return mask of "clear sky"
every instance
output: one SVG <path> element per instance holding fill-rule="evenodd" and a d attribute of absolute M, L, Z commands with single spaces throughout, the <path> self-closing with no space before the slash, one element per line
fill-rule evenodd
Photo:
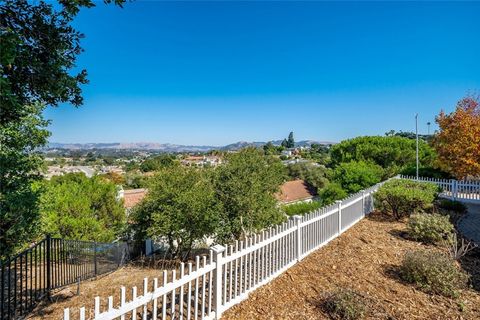
<path fill-rule="evenodd" d="M 391 129 L 409 131 L 414 130 L 414 113 L 419 112 L 420 131 L 426 133 L 428 120 L 432 122 L 440 110 L 452 111 L 457 100 L 469 92 L 480 90 L 480 3 L 409 3 L 243 2 L 165 2 L 138 1 L 125 4 L 124 9 L 99 3 L 96 8 L 82 10 L 74 26 L 86 35 L 82 42 L 85 52 L 78 58 L 78 67 L 88 69 L 90 83 L 84 87 L 85 105 L 77 109 L 68 105 L 45 111 L 46 117 L 53 120 L 51 142 L 148 142 L 221 145 L 238 141 L 263 141 L 284 138 L 291 131 L 295 132 L 296 140 L 309 139 L 336 141 L 359 135 L 383 134 Z"/>

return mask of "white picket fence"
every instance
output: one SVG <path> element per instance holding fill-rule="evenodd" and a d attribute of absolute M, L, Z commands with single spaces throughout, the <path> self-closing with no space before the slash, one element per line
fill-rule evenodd
<path fill-rule="evenodd" d="M 455 200 L 459 200 L 467 202 L 476 202 L 480 201 L 480 180 L 464 180 L 442 179 L 433 178 L 419 177 L 418 181 L 434 183 L 442 188 L 441 196 Z M 400 178 L 412 180 L 417 180 L 416 177 L 410 176 L 400 176 Z"/>
<path fill-rule="evenodd" d="M 249 293 L 272 280 L 311 252 L 326 244 L 356 223 L 373 210 L 373 194 L 381 184 L 362 191 L 332 205 L 322 208 L 304 216 L 295 216 L 280 225 L 228 246 L 217 245 L 212 247 L 208 256 L 196 257 L 195 263 L 181 264 L 179 270 L 172 270 L 170 276 L 167 271 L 163 271 L 161 287 L 157 278 L 151 282 L 145 277 L 141 295 L 137 292 L 137 288 L 133 287 L 128 301 L 125 287 L 120 288 L 120 301 L 114 301 L 113 297 L 107 297 L 102 306 L 100 297 L 95 298 L 94 310 L 87 313 L 84 307 L 77 310 L 64 309 L 64 320 L 73 318 L 102 320 L 119 319 L 185 319 L 218 319 L 225 310 L 247 298 Z"/>

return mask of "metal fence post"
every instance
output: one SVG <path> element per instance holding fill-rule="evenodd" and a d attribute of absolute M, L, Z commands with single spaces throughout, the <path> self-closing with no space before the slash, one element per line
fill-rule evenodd
<path fill-rule="evenodd" d="M 301 225 L 301 221 L 302 217 L 299 215 L 294 215 L 293 218 L 295 222 L 296 228 L 296 245 L 297 261 L 300 261 L 302 258 L 302 242 Z"/>
<path fill-rule="evenodd" d="M 46 238 L 46 279 L 47 295 L 48 299 L 50 299 L 51 289 L 51 236 L 48 234 Z"/>
<path fill-rule="evenodd" d="M 342 201 L 338 200 L 334 202 L 337 204 L 338 208 L 338 234 L 341 234 L 342 230 L 341 221 L 342 223 Z"/>
<path fill-rule="evenodd" d="M 95 240 L 94 245 L 94 274 L 96 277 L 97 273 L 97 244 Z"/>
<path fill-rule="evenodd" d="M 226 248 L 221 245 L 216 245 L 211 248 L 214 254 L 214 260 L 216 265 L 214 270 L 213 293 L 214 296 L 213 299 L 215 311 L 215 318 L 216 320 L 220 319 L 223 310 L 222 309 L 222 268 L 223 262 L 222 264 L 223 253 Z"/>

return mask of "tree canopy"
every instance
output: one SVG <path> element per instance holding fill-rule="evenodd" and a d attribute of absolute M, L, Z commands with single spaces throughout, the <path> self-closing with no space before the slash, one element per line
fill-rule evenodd
<path fill-rule="evenodd" d="M 416 141 L 408 138 L 396 136 L 389 136 L 385 137 L 379 136 L 366 136 L 345 140 L 331 148 L 331 160 L 334 167 L 342 162 L 359 161 L 372 162 L 382 167 L 385 171 L 385 177 L 392 176 L 400 172 L 402 169 L 415 164 L 416 154 Z M 419 156 L 421 165 L 426 166 L 431 166 L 435 159 L 435 152 L 425 141 L 419 140 Z"/>
<path fill-rule="evenodd" d="M 312 164 L 313 163 L 296 163 L 287 166 L 287 173 L 290 178 L 295 179 L 299 179 L 303 180 L 311 187 L 317 192 L 322 188 L 328 183 L 327 174 L 328 170 L 324 167 Z"/>
<path fill-rule="evenodd" d="M 228 154 L 225 159 L 226 163 L 216 169 L 215 189 L 217 194 L 217 199 L 222 203 L 223 213 L 219 236 L 226 240 L 242 238 L 246 235 L 278 223 L 283 220 L 283 216 L 277 205 L 275 195 L 284 179 L 284 168 L 279 160 L 263 156 L 262 151 L 252 148 L 245 148 L 236 153 Z"/>
<path fill-rule="evenodd" d="M 341 185 L 342 188 L 348 193 L 355 193 L 361 190 L 369 187 L 381 181 L 384 174 L 383 169 L 378 165 L 374 163 L 369 163 L 362 161 L 351 161 L 349 162 L 341 163 L 333 170 L 333 180 Z"/>
<path fill-rule="evenodd" d="M 447 115 L 443 111 L 437 116 L 436 120 L 441 130 L 435 135 L 433 144 L 438 154 L 439 165 L 444 170 L 452 174 L 459 179 L 467 178 L 469 176 L 480 177 L 480 108 L 478 98 L 468 97 L 459 101 L 455 111 Z"/>
<path fill-rule="evenodd" d="M 0 142 L 0 230 L 0 256 L 4 257 L 9 255 L 25 242 L 33 238 L 38 220 L 37 200 L 40 192 L 32 188 L 32 183 L 40 179 L 38 172 L 41 165 L 41 157 L 35 150 L 46 144 L 49 133 L 46 129 L 48 122 L 42 118 L 42 111 L 47 106 L 57 106 L 62 103 L 70 103 L 75 106 L 80 106 L 83 102 L 81 86 L 87 83 L 87 71 L 71 72 L 76 66 L 76 56 L 82 52 L 79 40 L 84 36 L 70 25 L 81 7 L 88 8 L 94 6 L 93 0 L 60 0 L 58 6 L 44 1 L 34 2 L 23 0 L 5 0 L 0 3 Z M 105 0 L 106 3 L 122 4 L 124 0 Z"/>
<path fill-rule="evenodd" d="M 168 244 L 170 256 L 174 258 L 187 256 L 195 242 L 203 240 L 208 236 L 214 236 L 217 228 L 220 215 L 222 211 L 219 203 L 216 199 L 212 181 L 212 169 L 199 169 L 191 167 L 178 166 L 162 167 L 151 180 L 149 186 L 149 191 L 143 202 L 133 210 L 131 217 L 134 223 L 133 227 L 137 238 L 142 240 L 148 237 L 159 240 L 165 240 Z"/>
<path fill-rule="evenodd" d="M 87 240 L 107 242 L 118 238 L 124 229 L 126 217 L 122 203 L 117 197 L 117 190 L 115 184 L 108 182 L 103 178 L 98 176 L 88 178 L 82 173 L 72 173 L 61 176 L 54 177 L 49 181 L 42 183 L 45 189 L 40 198 L 41 226 L 42 233 L 67 239 Z"/>

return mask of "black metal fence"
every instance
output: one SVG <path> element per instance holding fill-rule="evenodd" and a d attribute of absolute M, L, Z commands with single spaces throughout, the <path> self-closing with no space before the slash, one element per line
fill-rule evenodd
<path fill-rule="evenodd" d="M 40 300 L 48 297 L 51 291 L 71 284 L 116 270 L 138 254 L 136 249 L 125 242 L 105 243 L 71 240 L 53 238 L 47 237 L 33 246 L 1 264 L 0 319 L 15 319 L 24 315 L 31 311 Z"/>

